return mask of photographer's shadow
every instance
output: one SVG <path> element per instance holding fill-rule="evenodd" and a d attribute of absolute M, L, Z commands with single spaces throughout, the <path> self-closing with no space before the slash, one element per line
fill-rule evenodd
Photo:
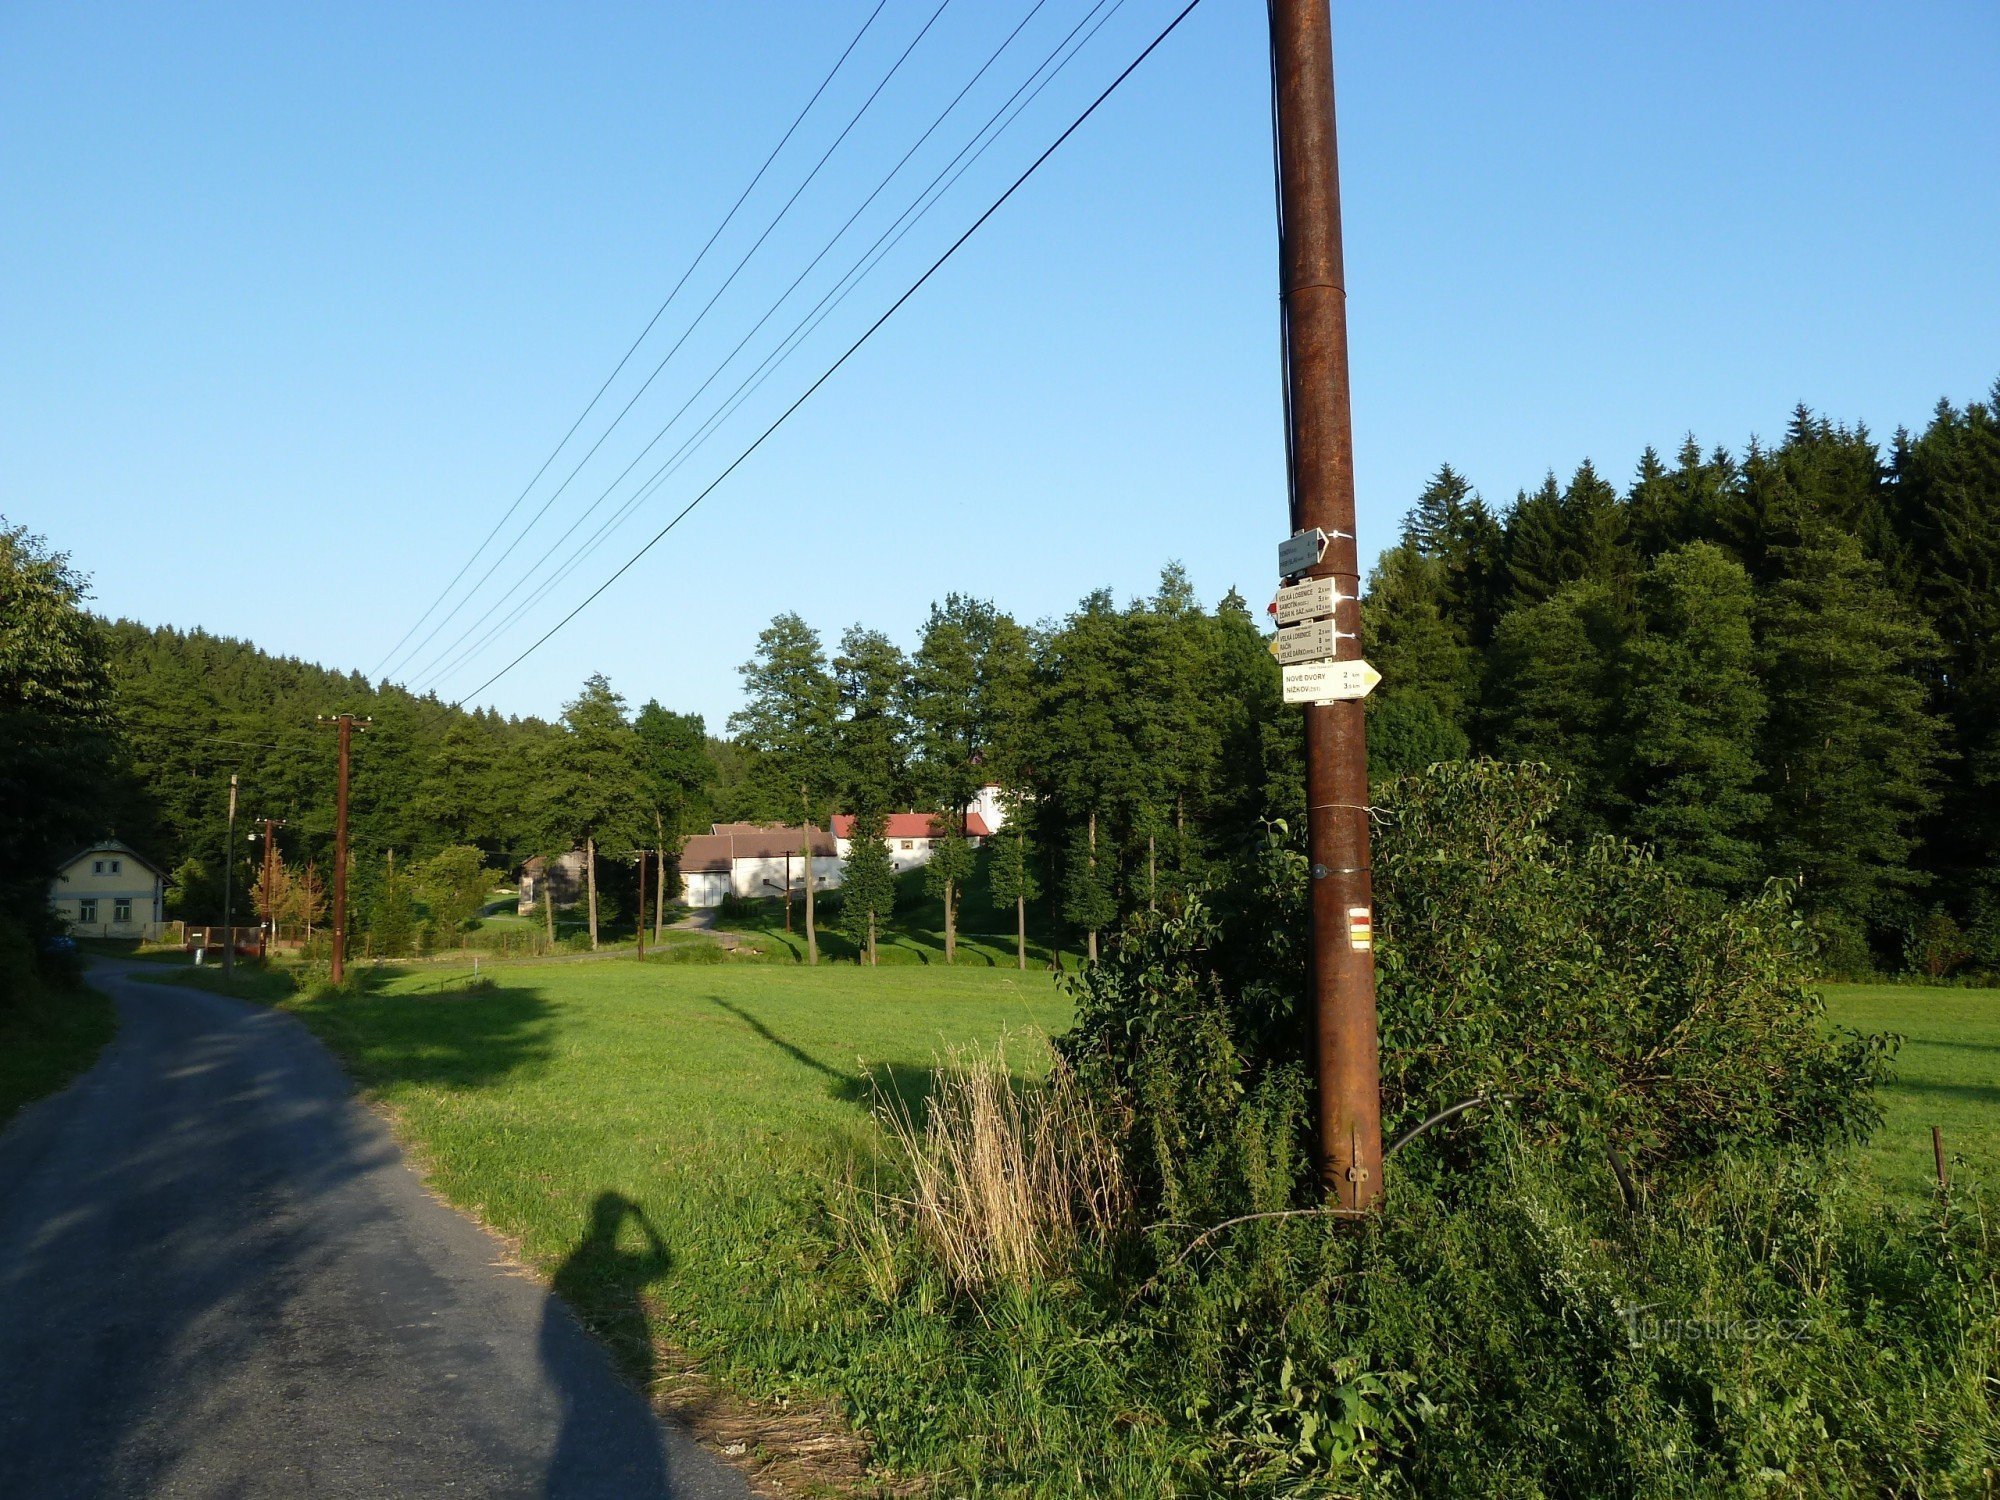
<path fill-rule="evenodd" d="M 595 1198 L 585 1235 L 553 1275 L 553 1296 L 544 1310 L 540 1347 L 545 1370 L 562 1401 L 561 1428 L 543 1489 L 549 1497 L 621 1496 L 641 1500 L 673 1494 L 659 1427 L 642 1392 L 650 1391 L 656 1361 L 642 1296 L 646 1287 L 671 1270 L 673 1255 L 638 1203 L 620 1193 L 606 1190 Z M 583 1376 L 589 1362 L 602 1357 L 576 1327 L 579 1322 L 607 1346 L 619 1367 L 638 1387 L 628 1402 L 604 1403 L 602 1385 Z"/>

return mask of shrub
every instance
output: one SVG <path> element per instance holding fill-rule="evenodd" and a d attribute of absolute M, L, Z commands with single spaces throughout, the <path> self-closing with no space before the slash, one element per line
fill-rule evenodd
<path fill-rule="evenodd" d="M 1608 839 L 1575 849 L 1547 836 L 1557 785 L 1539 769 L 1477 762 L 1443 764 L 1386 788 L 1374 853 L 1384 1123 L 1390 1136 L 1446 1106 L 1477 1096 L 1511 1095 L 1531 1137 L 1598 1162 L 1609 1145 L 1651 1168 L 1757 1142 L 1827 1145 L 1863 1134 L 1878 1118 L 1871 1088 L 1886 1068 L 1887 1040 L 1826 1033 L 1814 981 L 1813 941 L 1780 884 L 1738 905 L 1684 887 L 1634 846 Z M 1299 1002 L 1305 988 L 1305 860 L 1281 830 L 1235 886 L 1192 898 L 1178 914 L 1130 933 L 1111 958 L 1072 979 L 1079 1021 L 1061 1049 L 1128 1124 L 1133 1176 L 1162 1215 L 1258 1212 L 1310 1190 L 1299 1132 L 1310 1100 L 1297 1061 L 1309 1055 Z M 1428 1135 L 1402 1164 L 1407 1172 L 1461 1164 L 1478 1149 L 1478 1121 Z"/>
<path fill-rule="evenodd" d="M 1904 957 L 1906 967 L 1911 973 L 1933 981 L 1941 980 L 1962 966 L 1975 955 L 1972 944 L 1949 912 L 1941 905 L 1934 905 L 1930 910 L 1913 921 L 1905 934 Z"/>
<path fill-rule="evenodd" d="M 749 898 L 740 897 L 731 892 L 724 895 L 717 908 L 718 921 L 743 923 L 755 921 L 761 913 L 759 903 Z"/>
<path fill-rule="evenodd" d="M 905 1252 L 933 1265 L 961 1292 L 1012 1285 L 1116 1368 L 1092 1377 L 1108 1424 L 1139 1407 L 1174 1429 L 1160 1444 L 1189 1490 L 1252 1494 L 1704 1495 L 1742 1491 L 1982 1493 L 2000 1426 L 2000 1264 L 1978 1202 L 1891 1211 L 1848 1179 L 1832 1153 L 1872 1126 L 1886 1040 L 1826 1033 L 1812 982 L 1817 943 L 1781 885 L 1734 906 L 1686 889 L 1635 848 L 1611 840 L 1569 849 L 1546 836 L 1555 785 L 1532 768 L 1444 764 L 1387 788 L 1375 856 L 1385 1119 L 1391 1132 L 1476 1093 L 1513 1095 L 1514 1105 L 1434 1131 L 1395 1158 L 1385 1212 L 1359 1226 L 1324 1217 L 1307 1147 L 1312 1085 L 1302 1069 L 1306 871 L 1283 830 L 1237 878 L 1124 935 L 1107 960 L 1071 980 L 1079 1022 L 1058 1046 L 1093 1122 L 1086 1134 L 1112 1152 L 1124 1219 L 1080 1235 L 1036 1230 L 1043 1204 L 1078 1201 L 1073 1175 L 1035 1190 L 1024 1098 L 991 1066 L 943 1089 L 924 1128 L 897 1126 Z M 877 1230 L 852 1237 L 865 1281 L 883 1301 L 931 1296 L 927 1279 L 903 1277 Z M 983 1313 L 955 1327 L 995 1367 L 1031 1358 L 1015 1325 Z M 1630 1199 L 1606 1162 L 1612 1145 L 1634 1164 Z"/>

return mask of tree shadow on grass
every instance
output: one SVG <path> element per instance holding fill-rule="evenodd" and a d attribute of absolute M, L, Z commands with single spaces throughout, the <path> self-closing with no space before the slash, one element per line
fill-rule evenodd
<path fill-rule="evenodd" d="M 937 1069 L 927 1066 L 885 1062 L 860 1065 L 857 1072 L 842 1071 L 772 1030 L 763 1020 L 733 1002 L 711 995 L 710 1002 L 741 1020 L 749 1030 L 777 1050 L 827 1080 L 827 1095 L 871 1113 L 878 1100 L 886 1102 L 900 1101 L 912 1119 L 921 1123 L 924 1108 L 935 1086 Z"/>
<path fill-rule="evenodd" d="M 301 1019 L 341 1054 L 360 1081 L 373 1086 L 412 1083 L 457 1088 L 475 1087 L 546 1066 L 553 1053 L 554 1005 L 535 987 L 519 983 L 463 984 L 414 992 L 387 988 L 392 976 L 363 970 L 352 990 L 312 998 L 295 1008 Z"/>

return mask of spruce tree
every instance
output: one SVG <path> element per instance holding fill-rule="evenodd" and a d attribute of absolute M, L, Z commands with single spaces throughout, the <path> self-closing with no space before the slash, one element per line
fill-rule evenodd
<path fill-rule="evenodd" d="M 877 965 L 879 932 L 893 912 L 896 892 L 895 867 L 884 835 L 885 817 L 878 808 L 857 813 L 850 828 L 849 847 L 841 889 L 841 931 L 856 945 L 858 962 Z"/>
<path fill-rule="evenodd" d="M 1974 889 L 2000 899 L 2000 733 L 2000 381 L 1987 401 L 1958 409 L 1942 401 L 1922 435 L 1898 442 L 1892 504 L 1905 549 L 1907 594 L 1935 624 L 1942 649 L 1929 680 L 1933 708 L 1948 722 L 1955 760 L 1948 765 L 1925 864 L 1944 878 L 1944 889 L 1968 916 Z"/>
<path fill-rule="evenodd" d="M 1620 817 L 1619 760 L 1615 738 L 1619 670 L 1625 632 L 1624 617 L 1607 584 L 1577 581 L 1544 602 L 1516 609 L 1503 617 L 1492 648 L 1484 740 L 1499 759 L 1544 763 L 1570 783 L 1570 791 L 1557 815 L 1557 832 L 1574 837 L 1609 831 Z"/>
<path fill-rule="evenodd" d="M 1754 599 L 1748 576 L 1739 563 L 1713 544 L 1697 542 L 1664 554 L 1639 578 L 1639 629 L 1627 646 L 1623 715 L 1627 728 L 1631 832 L 1655 848 L 1660 861 L 1696 884 L 1738 893 L 1748 888 L 1761 872 L 1757 838 L 1768 803 L 1758 789 L 1756 747 L 1766 708 L 1755 670 Z"/>
<path fill-rule="evenodd" d="M 1632 557 L 1624 506 L 1614 490 L 1587 460 L 1579 466 L 1567 487 L 1559 490 L 1552 472 L 1533 495 L 1522 495 L 1508 519 L 1505 563 L 1511 598 L 1515 604 L 1547 601 L 1568 584 L 1587 581 L 1621 590 L 1630 578 Z"/>
<path fill-rule="evenodd" d="M 1806 905 L 1886 928 L 1905 919 L 1908 895 L 1922 879 L 1911 867 L 1918 819 L 1934 804 L 1942 726 L 1927 708 L 1922 672 L 1939 651 L 1936 634 L 1886 583 L 1881 565 L 1865 556 L 1854 537 L 1820 531 L 1800 545 L 1779 549 L 1771 557 L 1778 576 L 1759 608 L 1759 655 L 1769 706 L 1762 756 L 1770 805 L 1768 846 L 1772 874 L 1803 877 Z"/>
<path fill-rule="evenodd" d="M 1426 703 L 1439 719 L 1465 733 L 1472 725 L 1481 689 L 1482 656 L 1472 645 L 1466 625 L 1456 617 L 1447 588 L 1446 565 L 1407 542 L 1384 553 L 1372 573 L 1362 608 L 1366 655 L 1383 675 L 1383 684 L 1372 697 Z"/>

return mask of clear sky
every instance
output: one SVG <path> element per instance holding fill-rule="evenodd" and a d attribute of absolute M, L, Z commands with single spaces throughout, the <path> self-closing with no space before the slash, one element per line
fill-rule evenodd
<path fill-rule="evenodd" d="M 14 0 L 0 7 L 0 510 L 73 554 L 106 614 L 208 629 L 344 668 L 373 669 L 516 499 L 861 24 L 874 0 L 734 4 L 105 4 Z M 1813 4 L 1335 5 L 1362 545 L 1383 546 L 1427 474 L 1449 460 L 1497 502 L 1587 456 L 1622 483 L 1643 447 L 1776 436 L 1796 401 L 1887 432 L 1987 391 L 2000 369 L 2000 6 Z M 656 549 L 555 639 L 475 701 L 549 715 L 595 669 L 628 696 L 725 718 L 759 626 L 793 608 L 834 637 L 856 619 L 911 640 L 931 600 L 953 589 L 988 596 L 1027 620 L 1061 614 L 1095 585 L 1133 595 L 1179 558 L 1209 598 L 1235 585 L 1262 605 L 1284 526 L 1264 10 L 1255 0 L 1210 0 L 883 331 Z M 1034 3 L 952 0 L 839 149 L 619 426 L 467 609 L 410 664 L 409 681 L 551 546 L 557 563 L 692 433 L 1073 26 L 1091 0 L 1049 0 L 813 274 L 587 524 L 577 519 L 715 368 Z M 627 557 L 817 375 L 1167 21 L 1178 0 L 1105 0 L 1110 19 L 945 198 L 622 528 L 483 653 L 437 682 L 448 699 L 474 688 Z M 935 9 L 937 0 L 887 0 L 844 69 L 515 521 L 525 521 L 669 348 Z"/>

